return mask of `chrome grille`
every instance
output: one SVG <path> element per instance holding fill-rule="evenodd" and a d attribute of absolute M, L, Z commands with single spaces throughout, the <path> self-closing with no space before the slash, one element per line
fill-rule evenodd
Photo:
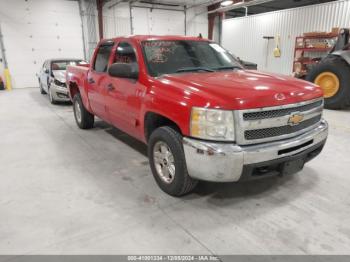
<path fill-rule="evenodd" d="M 273 137 L 294 133 L 301 130 L 313 125 L 317 123 L 321 120 L 321 115 L 309 119 L 302 122 L 298 125 L 292 126 L 288 125 L 277 127 L 268 128 L 251 130 L 245 131 L 245 138 L 246 140 L 259 139 Z"/>
<path fill-rule="evenodd" d="M 313 103 L 296 107 L 266 111 L 254 112 L 248 113 L 244 113 L 243 116 L 244 120 L 254 120 L 270 118 L 278 117 L 288 115 L 294 112 L 301 112 L 309 110 L 318 107 L 322 105 L 322 100 Z"/>
<path fill-rule="evenodd" d="M 321 121 L 323 105 L 323 99 L 315 99 L 299 103 L 280 106 L 245 110 L 235 111 L 236 139 L 238 144 L 247 144 L 260 143 L 279 140 L 289 138 L 301 134 L 310 130 L 316 126 Z M 302 119 L 294 125 L 290 122 L 292 116 L 295 115 L 302 116 Z"/>

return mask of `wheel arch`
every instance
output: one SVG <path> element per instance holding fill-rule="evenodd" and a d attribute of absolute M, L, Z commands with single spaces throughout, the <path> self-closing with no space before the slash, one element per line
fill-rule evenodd
<path fill-rule="evenodd" d="M 67 85 L 69 96 L 72 102 L 75 95 L 78 93 L 81 95 L 82 101 L 86 109 L 91 113 L 93 113 L 91 108 L 90 105 L 86 91 L 86 90 L 82 87 L 75 81 L 71 81 L 67 82 Z"/>
<path fill-rule="evenodd" d="M 76 82 L 70 82 L 69 81 L 68 86 L 70 98 L 72 101 L 74 97 L 77 93 L 81 93 L 80 92 L 79 88 Z"/>
<path fill-rule="evenodd" d="M 147 111 L 144 116 L 144 136 L 147 143 L 148 141 L 150 136 L 154 130 L 160 127 L 165 126 L 169 126 L 171 127 L 182 135 L 183 133 L 178 123 L 167 116 L 166 116 L 162 114 L 151 111 Z"/>

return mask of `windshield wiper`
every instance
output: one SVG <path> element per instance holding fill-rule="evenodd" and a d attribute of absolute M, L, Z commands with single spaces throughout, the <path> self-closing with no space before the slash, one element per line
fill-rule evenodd
<path fill-rule="evenodd" d="M 215 70 L 229 70 L 238 69 L 242 69 L 242 67 L 238 66 L 223 66 L 215 68 Z"/>
<path fill-rule="evenodd" d="M 214 70 L 209 68 L 203 67 L 187 67 L 185 68 L 181 68 L 176 71 L 176 73 L 187 72 L 203 71 L 208 72 L 214 72 Z"/>

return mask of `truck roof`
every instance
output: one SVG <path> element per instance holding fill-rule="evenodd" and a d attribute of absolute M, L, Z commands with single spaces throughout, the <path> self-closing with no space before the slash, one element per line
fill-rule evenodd
<path fill-rule="evenodd" d="M 107 41 L 105 42 L 112 41 L 116 41 L 122 39 L 130 39 L 135 40 L 139 42 L 143 41 L 162 40 L 164 41 L 169 40 L 181 40 L 200 41 L 211 41 L 211 40 L 204 38 L 197 37 L 191 36 L 168 35 L 164 36 L 154 35 L 132 35 L 130 36 L 125 36 L 107 39 L 103 39 L 102 41 Z"/>

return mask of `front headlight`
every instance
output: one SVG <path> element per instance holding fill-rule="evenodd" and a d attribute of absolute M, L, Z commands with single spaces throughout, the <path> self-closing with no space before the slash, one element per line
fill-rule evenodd
<path fill-rule="evenodd" d="M 222 110 L 212 109 L 193 107 L 192 110 L 191 115 L 190 132 L 192 137 L 203 139 L 221 141 L 234 141 L 235 138 L 234 133 L 234 124 L 233 111 Z"/>
<path fill-rule="evenodd" d="M 58 81 L 60 80 L 54 79 L 54 84 L 61 87 L 66 87 L 66 84 L 62 82 Z"/>

